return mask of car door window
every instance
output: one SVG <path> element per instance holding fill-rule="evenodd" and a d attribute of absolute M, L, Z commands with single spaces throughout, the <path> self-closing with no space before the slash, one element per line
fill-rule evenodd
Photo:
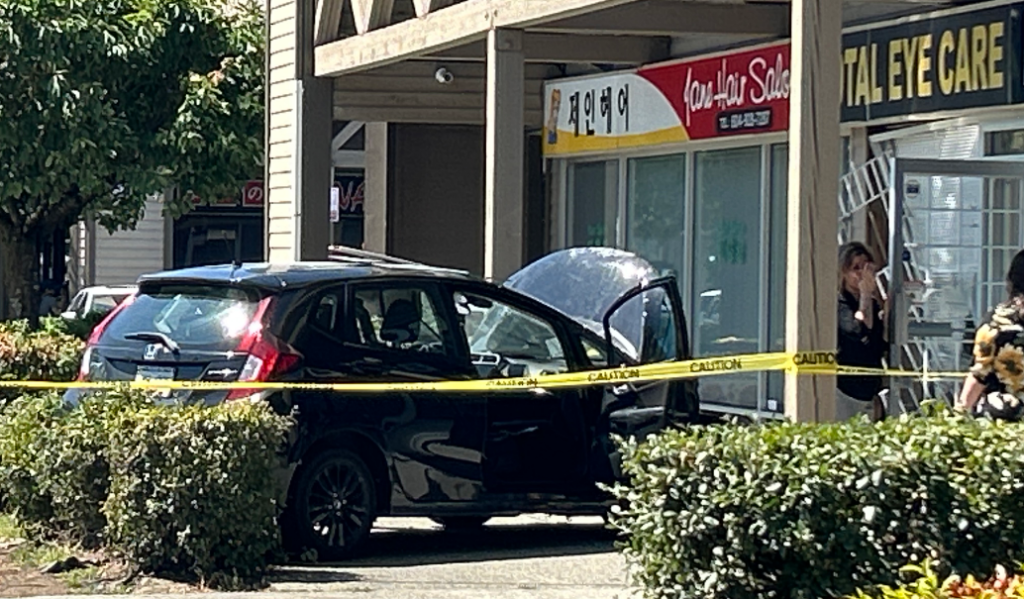
<path fill-rule="evenodd" d="M 427 354 L 454 355 L 454 338 L 433 296 L 424 289 L 413 287 L 398 287 L 369 286 L 356 288 L 353 295 L 351 326 L 349 341 L 369 348 L 402 352 L 418 352 Z"/>
<path fill-rule="evenodd" d="M 340 330 L 339 325 L 341 321 L 340 314 L 343 304 L 343 289 L 327 291 L 318 299 L 312 316 L 312 324 L 325 333 L 335 334 Z"/>
<path fill-rule="evenodd" d="M 646 364 L 682 359 L 681 349 L 677 344 L 677 323 L 670 296 L 662 286 L 655 286 L 634 295 L 613 310 L 608 316 L 609 333 L 614 347 L 639 363 Z"/>
<path fill-rule="evenodd" d="M 509 376 L 531 376 L 562 373 L 568 370 L 565 349 L 553 325 L 541 317 L 506 303 L 469 292 L 458 291 L 454 295 L 455 308 L 459 316 L 461 331 L 469 348 L 472 360 L 479 374 L 484 377 Z"/>
<path fill-rule="evenodd" d="M 589 365 L 599 368 L 604 368 L 608 366 L 607 353 L 603 343 L 598 342 L 582 336 L 580 340 L 583 347 L 585 356 Z"/>

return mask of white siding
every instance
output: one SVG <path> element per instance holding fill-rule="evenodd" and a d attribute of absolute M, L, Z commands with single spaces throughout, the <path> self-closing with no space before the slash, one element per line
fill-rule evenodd
<path fill-rule="evenodd" d="M 92 284 L 101 285 L 134 283 L 140 275 L 164 270 L 164 254 L 165 236 L 164 219 L 161 213 L 162 205 L 159 200 L 154 198 L 147 201 L 144 215 L 135 230 L 119 231 L 111 234 L 101 227 L 97 227 L 93 248 L 95 253 L 95 278 Z"/>
<path fill-rule="evenodd" d="M 268 68 L 268 95 L 266 157 L 266 188 L 268 228 L 267 235 L 268 259 L 272 262 L 288 262 L 292 260 L 296 241 L 293 222 L 295 192 L 293 184 L 295 127 L 295 70 L 297 39 L 296 30 L 296 0 L 271 0 L 269 13 Z"/>

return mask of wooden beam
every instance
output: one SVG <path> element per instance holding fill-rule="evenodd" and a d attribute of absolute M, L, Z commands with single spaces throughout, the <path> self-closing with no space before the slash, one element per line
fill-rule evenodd
<path fill-rule="evenodd" d="M 569 18 L 552 21 L 536 26 L 533 30 L 557 33 L 572 33 L 592 35 L 607 34 L 648 36 L 672 36 L 684 33 L 725 33 L 788 36 L 790 28 L 788 4 L 715 4 L 669 0 L 644 0 L 631 5 L 614 7 Z"/>
<path fill-rule="evenodd" d="M 834 351 L 837 341 L 836 309 L 838 281 L 836 257 L 837 249 L 839 154 L 840 71 L 836 67 L 841 58 L 842 4 L 833 0 L 792 0 L 792 22 L 788 186 L 785 315 L 785 347 L 787 352 Z M 785 413 L 791 419 L 803 422 L 832 421 L 836 415 L 836 376 L 803 376 L 787 370 L 784 383 Z"/>
<path fill-rule="evenodd" d="M 395 0 L 350 0 L 352 11 L 357 33 L 361 35 L 390 25 Z M 352 39 L 363 39 L 358 36 Z"/>
<path fill-rule="evenodd" d="M 486 79 L 456 77 L 450 84 L 440 85 L 432 78 L 392 77 L 373 77 L 358 75 L 351 75 L 335 79 L 335 103 L 344 103 L 345 94 L 356 93 L 412 93 L 427 95 L 438 93 L 482 95 L 486 90 Z M 541 96 L 545 79 L 530 79 L 525 80 L 525 93 Z"/>
<path fill-rule="evenodd" d="M 366 77 L 378 78 L 382 77 L 395 78 L 421 78 L 433 81 L 436 70 L 439 66 L 447 66 L 455 76 L 457 82 L 460 78 L 482 79 L 486 78 L 486 65 L 482 63 L 456 63 L 450 64 L 442 59 L 431 62 L 427 61 L 407 61 L 369 70 L 362 70 L 356 73 L 335 77 L 335 82 Z M 529 64 L 525 67 L 526 78 L 548 79 L 559 75 L 560 69 L 551 65 Z"/>
<path fill-rule="evenodd" d="M 579 63 L 635 65 L 663 60 L 669 56 L 670 43 L 668 38 L 602 35 L 569 35 L 553 33 L 529 33 L 524 35 L 523 45 L 525 61 L 535 63 Z M 486 61 L 486 43 L 481 41 L 422 57 L 415 57 L 414 60 L 444 60 L 474 62 Z"/>
<path fill-rule="evenodd" d="M 367 122 L 365 126 L 365 157 L 364 218 L 364 249 L 384 253 L 389 250 L 388 237 L 388 182 L 389 172 L 388 147 L 388 122 Z"/>
<path fill-rule="evenodd" d="M 442 10 L 428 14 L 420 19 L 412 19 L 361 35 L 336 41 L 315 48 L 316 76 L 330 77 L 374 68 L 402 61 L 415 56 L 438 52 L 485 38 L 492 28 L 528 28 L 548 21 L 566 18 L 605 8 L 632 3 L 636 0 L 467 0 Z M 351 0 L 355 3 L 373 0 Z"/>
<path fill-rule="evenodd" d="M 333 118 L 337 120 L 364 120 L 369 122 L 374 118 L 382 122 L 399 123 L 485 125 L 485 108 L 393 107 L 346 106 L 334 105 Z M 539 129 L 543 124 L 543 112 L 539 110 L 524 111 L 524 128 L 529 129 Z"/>
<path fill-rule="evenodd" d="M 413 2 L 417 16 L 421 18 L 426 16 L 431 13 L 449 5 L 453 4 L 456 0 L 413 0 Z"/>
<path fill-rule="evenodd" d="M 432 107 L 445 108 L 483 108 L 485 104 L 485 95 L 481 93 L 435 91 L 426 93 L 421 91 L 383 92 L 344 90 L 346 91 L 334 91 L 333 106 L 355 107 L 359 106 L 387 108 L 428 108 Z M 540 93 L 524 93 L 524 104 L 528 110 L 543 110 L 543 98 Z"/>
<path fill-rule="evenodd" d="M 332 140 L 331 145 L 332 152 L 340 151 L 343 146 L 357 133 L 364 127 L 364 121 L 349 121 L 342 129 Z M 337 91 L 333 96 L 337 97 Z"/>
<path fill-rule="evenodd" d="M 317 0 L 315 17 L 314 42 L 315 45 L 320 45 L 334 41 L 338 38 L 343 8 L 345 0 Z"/>
<path fill-rule="evenodd" d="M 524 36 L 521 30 L 496 29 L 489 32 L 487 43 L 487 83 L 485 139 L 484 250 L 484 278 L 493 281 L 502 281 L 522 267 L 524 256 L 524 123 L 524 81 L 525 77 Z"/>

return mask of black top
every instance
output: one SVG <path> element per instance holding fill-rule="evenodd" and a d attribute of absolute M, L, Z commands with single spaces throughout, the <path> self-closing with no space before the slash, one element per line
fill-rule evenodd
<path fill-rule="evenodd" d="M 293 288 L 333 281 L 378 278 L 396 276 L 405 278 L 418 276 L 433 279 L 442 278 L 462 280 L 478 280 L 471 275 L 463 271 L 413 263 L 391 263 L 381 260 L 368 259 L 344 261 L 312 261 L 287 264 L 247 263 L 238 266 L 226 265 L 199 266 L 184 269 L 146 274 L 139 278 L 139 285 L 203 281 L 223 284 L 244 283 L 254 287 L 277 289 L 288 287 Z"/>
<path fill-rule="evenodd" d="M 838 344 L 837 361 L 838 365 L 881 368 L 886 345 L 884 340 L 881 307 L 877 302 L 872 301 L 875 317 L 874 326 L 870 329 L 855 316 L 859 308 L 859 299 L 844 290 L 838 296 Z M 841 375 L 837 377 L 838 389 L 853 398 L 868 401 L 882 389 L 882 376 L 848 375 Z"/>

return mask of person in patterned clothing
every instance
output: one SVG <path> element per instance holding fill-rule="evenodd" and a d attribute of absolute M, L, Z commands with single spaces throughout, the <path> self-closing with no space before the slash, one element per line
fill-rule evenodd
<path fill-rule="evenodd" d="M 990 317 L 976 332 L 973 351 L 973 363 L 958 400 L 958 406 L 976 416 L 985 416 L 1014 421 L 1021 420 L 1024 415 L 1024 249 L 1013 257 L 1007 276 L 1008 299 L 996 306 Z"/>

